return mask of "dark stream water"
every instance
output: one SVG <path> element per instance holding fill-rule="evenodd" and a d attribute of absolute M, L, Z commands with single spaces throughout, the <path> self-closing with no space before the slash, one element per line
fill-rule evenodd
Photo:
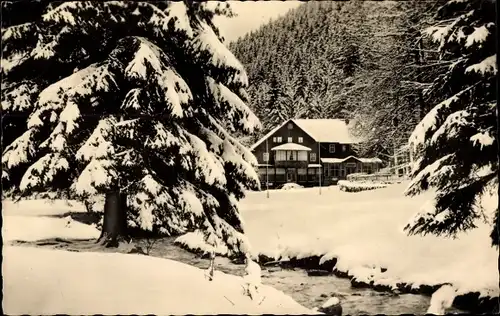
<path fill-rule="evenodd" d="M 352 288 L 349 280 L 331 275 L 325 276 L 308 276 L 306 271 L 298 268 L 292 269 L 270 268 L 262 267 L 262 282 L 284 292 L 289 295 L 300 304 L 309 308 L 319 307 L 333 295 L 340 299 L 344 315 L 379 314 L 393 315 L 400 314 L 425 314 L 431 298 L 422 295 L 408 294 L 396 294 L 380 292 L 365 288 Z M 157 240 L 151 249 L 149 255 L 178 261 L 204 269 L 208 267 L 210 261 L 174 245 L 172 237 Z M 105 249 L 95 244 L 95 240 L 81 241 L 64 241 L 55 239 L 29 243 L 21 243 L 25 245 L 49 247 L 74 251 L 95 251 L 116 252 L 116 249 Z M 217 257 L 215 262 L 217 270 L 230 274 L 242 276 L 244 272 L 244 266 L 231 262 L 228 258 Z M 129 252 L 131 249 L 117 249 L 121 252 Z M 460 311 L 454 309 L 451 313 Z"/>

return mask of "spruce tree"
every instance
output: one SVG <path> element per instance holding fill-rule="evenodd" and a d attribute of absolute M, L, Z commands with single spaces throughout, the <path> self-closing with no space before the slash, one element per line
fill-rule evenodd
<path fill-rule="evenodd" d="M 498 246 L 498 223 L 499 217 L 497 205 L 493 205 L 494 209 L 484 208 L 481 202 L 485 195 L 498 195 L 498 153 L 496 91 L 495 85 L 497 72 L 496 51 L 495 0 L 473 0 L 469 1 L 449 1 L 437 10 L 437 23 L 425 31 L 439 44 L 440 58 L 437 62 L 446 66 L 446 71 L 437 77 L 426 93 L 428 99 L 439 100 L 418 125 L 409 140 L 416 159 L 413 169 L 413 180 L 407 190 L 407 194 L 414 195 L 431 188 L 437 191 L 435 200 L 419 214 L 405 227 L 410 234 L 423 233 L 443 234 L 449 236 L 455 236 L 457 232 L 476 228 L 477 220 L 494 218 L 495 224 L 491 235 L 493 245 Z"/>
<path fill-rule="evenodd" d="M 22 134 L 7 145 L 2 155 L 2 182 L 22 195 L 49 191 L 68 195 L 86 201 L 105 195 L 104 222 L 100 241 L 113 247 L 127 232 L 127 225 L 165 234 L 178 234 L 197 229 L 206 232 L 208 237 L 221 239 L 234 254 L 247 250 L 237 203 L 246 189 L 258 187 L 258 177 L 254 169 L 255 157 L 231 135 L 250 134 L 260 126 L 259 121 L 246 105 L 248 80 L 244 68 L 222 43 L 222 38 L 211 20 L 218 14 L 231 15 L 230 8 L 222 2 L 139 2 L 125 1 L 39 2 L 44 5 L 38 16 L 22 23 L 2 27 L 2 83 L 7 89 L 2 92 L 2 114 L 15 116 L 22 110 L 26 125 Z"/>

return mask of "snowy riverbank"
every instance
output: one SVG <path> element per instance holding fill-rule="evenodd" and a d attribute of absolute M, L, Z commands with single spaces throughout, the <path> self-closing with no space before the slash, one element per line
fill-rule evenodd
<path fill-rule="evenodd" d="M 411 199 L 402 195 L 407 183 L 402 183 L 380 189 L 353 194 L 341 191 L 335 186 L 323 188 L 320 196 L 318 188 L 312 188 L 289 191 L 271 191 L 270 198 L 266 198 L 265 192 L 251 192 L 240 204 L 247 234 L 252 244 L 254 253 L 274 259 L 288 259 L 315 258 L 322 263 L 334 261 L 337 275 L 349 276 L 358 285 L 365 284 L 379 289 L 429 293 L 442 283 L 452 283 L 457 289 L 457 295 L 474 293 L 478 297 L 498 297 L 498 250 L 490 246 L 490 226 L 478 222 L 478 229 L 462 234 L 455 240 L 432 236 L 408 236 L 401 230 L 430 197 L 431 192 Z M 489 209 L 497 203 L 498 197 L 494 196 L 484 204 Z"/>

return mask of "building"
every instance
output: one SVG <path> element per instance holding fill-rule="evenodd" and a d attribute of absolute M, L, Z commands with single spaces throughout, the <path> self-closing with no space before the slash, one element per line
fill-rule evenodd
<path fill-rule="evenodd" d="M 393 173 L 398 176 L 406 178 L 410 176 L 411 170 L 412 156 L 409 145 L 405 145 L 395 150 L 393 164 L 391 168 Z"/>
<path fill-rule="evenodd" d="M 259 174 L 262 184 L 266 184 L 266 178 L 270 187 L 275 187 L 288 182 L 292 182 L 307 186 L 335 184 L 338 180 L 345 179 L 348 174 L 355 173 L 372 173 L 378 171 L 382 162 L 379 158 L 358 158 L 352 145 L 356 142 L 350 133 L 346 121 L 337 119 L 291 119 L 276 127 L 250 147 L 258 161 Z"/>

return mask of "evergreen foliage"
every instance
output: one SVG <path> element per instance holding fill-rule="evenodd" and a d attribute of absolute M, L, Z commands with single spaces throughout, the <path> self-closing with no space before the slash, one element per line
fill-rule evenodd
<path fill-rule="evenodd" d="M 245 189 L 258 187 L 258 177 L 254 170 L 255 157 L 230 134 L 249 135 L 260 128 L 260 122 L 246 105 L 248 78 L 242 65 L 224 45 L 211 19 L 218 14 L 232 15 L 227 4 L 214 2 L 162 2 L 80 1 L 69 2 L 23 1 L 26 5 L 36 7 L 32 16 L 23 17 L 18 4 L 6 5 L 14 14 L 8 23 L 2 25 L 2 120 L 3 126 L 2 183 L 5 188 L 26 196 L 41 191 L 52 191 L 88 201 L 109 191 L 123 191 L 128 198 L 128 225 L 166 234 L 177 234 L 196 229 L 202 229 L 214 238 L 222 239 L 233 252 L 247 251 L 242 222 L 237 209 L 237 200 L 243 197 Z"/>
<path fill-rule="evenodd" d="M 440 59 L 436 62 L 445 67 L 445 71 L 438 75 L 425 92 L 427 98 L 438 101 L 415 129 L 410 139 L 416 160 L 413 170 L 413 180 L 406 193 L 412 195 L 431 188 L 437 189 L 437 196 L 406 228 L 410 234 L 423 233 L 444 234 L 454 236 L 457 232 L 476 228 L 477 220 L 484 219 L 489 221 L 493 218 L 495 224 L 491 235 L 493 244 L 498 246 L 498 208 L 484 207 L 482 200 L 489 195 L 498 196 L 498 154 L 496 77 L 497 73 L 496 50 L 495 0 L 481 0 L 457 1 L 451 0 L 438 9 L 435 24 L 425 30 L 426 34 L 439 44 Z"/>
<path fill-rule="evenodd" d="M 262 120 L 265 132 L 287 118 L 338 118 L 355 119 L 358 123 L 354 132 L 366 140 L 357 150 L 363 155 L 375 155 L 379 153 L 392 153 L 393 147 L 404 144 L 421 117 L 427 111 L 418 100 L 423 85 L 401 83 L 405 81 L 426 82 L 424 78 L 417 77 L 427 59 L 434 54 L 430 53 L 417 60 L 416 53 L 420 53 L 418 26 L 434 3 L 427 1 L 355 1 L 313 1 L 305 3 L 285 15 L 231 44 L 230 48 L 247 68 L 250 80 L 249 92 L 251 101 L 250 106 Z M 283 95 L 289 106 L 281 104 L 277 94 Z"/>

